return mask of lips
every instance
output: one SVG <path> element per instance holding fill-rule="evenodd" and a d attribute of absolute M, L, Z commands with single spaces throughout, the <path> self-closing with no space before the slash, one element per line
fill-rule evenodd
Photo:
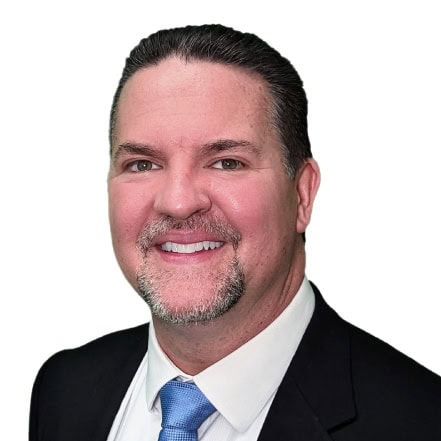
<path fill-rule="evenodd" d="M 161 250 L 163 251 L 180 254 L 190 254 L 205 250 L 205 251 L 212 250 L 219 248 L 224 245 L 224 242 L 216 241 L 203 241 L 183 244 L 175 242 L 167 241 L 160 245 Z"/>
<path fill-rule="evenodd" d="M 167 216 L 163 216 L 145 226 L 138 238 L 137 245 L 140 250 L 146 253 L 153 248 L 158 249 L 166 253 L 175 254 L 194 254 L 203 251 L 211 251 L 221 247 L 227 243 L 232 244 L 233 248 L 237 249 L 241 238 L 240 233 L 233 228 L 229 223 L 222 219 L 204 214 L 195 214 L 189 218 L 184 220 L 176 220 Z"/>

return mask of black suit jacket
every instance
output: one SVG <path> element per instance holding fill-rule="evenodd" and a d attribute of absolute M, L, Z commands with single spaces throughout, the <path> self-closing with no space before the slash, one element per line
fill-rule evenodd
<path fill-rule="evenodd" d="M 316 301 L 315 311 L 301 343 L 276 395 L 259 437 L 259 441 L 356 441 L 441 441 L 441 378 L 429 371 L 383 342 L 345 322 L 325 302 L 315 287 Z M 41 369 L 35 382 L 32 396 L 30 422 L 30 441 L 105 441 L 125 393 L 146 351 L 148 336 L 148 325 L 110 334 L 77 349 L 60 352 L 48 360 Z"/>

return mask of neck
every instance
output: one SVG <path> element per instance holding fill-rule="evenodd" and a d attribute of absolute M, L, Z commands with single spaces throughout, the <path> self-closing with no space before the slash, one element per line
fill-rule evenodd
<path fill-rule="evenodd" d="M 195 375 L 223 358 L 240 347 L 259 333 L 275 320 L 293 299 L 299 289 L 304 277 L 305 258 L 303 245 L 295 254 L 295 260 L 282 280 L 263 293 L 246 291 L 237 304 L 229 311 L 222 316 L 208 322 L 178 325 L 168 323 L 156 317 L 153 317 L 154 326 L 159 345 L 174 364 L 181 370 L 189 375 Z"/>

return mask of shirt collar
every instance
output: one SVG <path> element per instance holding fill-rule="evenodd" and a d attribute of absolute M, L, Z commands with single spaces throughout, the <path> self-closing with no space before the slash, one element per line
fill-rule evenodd
<path fill-rule="evenodd" d="M 284 376 L 301 340 L 313 313 L 315 301 L 311 286 L 305 278 L 294 298 L 281 314 L 266 328 L 253 338 L 232 353 L 193 377 L 188 376 L 177 368 L 164 353 L 158 343 L 153 329 L 149 332 L 148 363 L 146 385 L 147 403 L 150 410 L 156 409 L 159 390 L 167 382 L 176 377 L 194 381 L 205 395 L 216 408 L 237 431 L 244 433 L 274 395 Z"/>
<path fill-rule="evenodd" d="M 184 373 L 176 366 L 173 363 L 161 349 L 157 340 L 153 323 L 152 321 L 150 324 L 147 357 L 146 395 L 147 399 L 147 403 L 149 411 L 158 411 L 157 405 L 158 407 L 157 398 L 160 390 L 164 384 L 177 377 L 191 379 L 191 377 Z"/>

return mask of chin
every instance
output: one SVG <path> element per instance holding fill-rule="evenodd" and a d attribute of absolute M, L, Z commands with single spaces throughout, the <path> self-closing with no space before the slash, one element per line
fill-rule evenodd
<path fill-rule="evenodd" d="M 204 323 L 211 321 L 225 314 L 240 300 L 245 290 L 244 275 L 239 261 L 235 258 L 225 271 L 211 278 L 207 274 L 203 277 L 196 277 L 178 278 L 179 283 L 174 284 L 169 280 L 164 283 L 164 273 L 159 277 L 155 277 L 146 271 L 139 271 L 137 279 L 137 291 L 150 307 L 152 315 L 170 324 L 181 324 Z M 214 286 L 204 288 L 204 281 L 215 280 Z M 170 293 L 170 285 L 174 286 Z M 180 293 L 186 293 L 181 297 Z"/>

